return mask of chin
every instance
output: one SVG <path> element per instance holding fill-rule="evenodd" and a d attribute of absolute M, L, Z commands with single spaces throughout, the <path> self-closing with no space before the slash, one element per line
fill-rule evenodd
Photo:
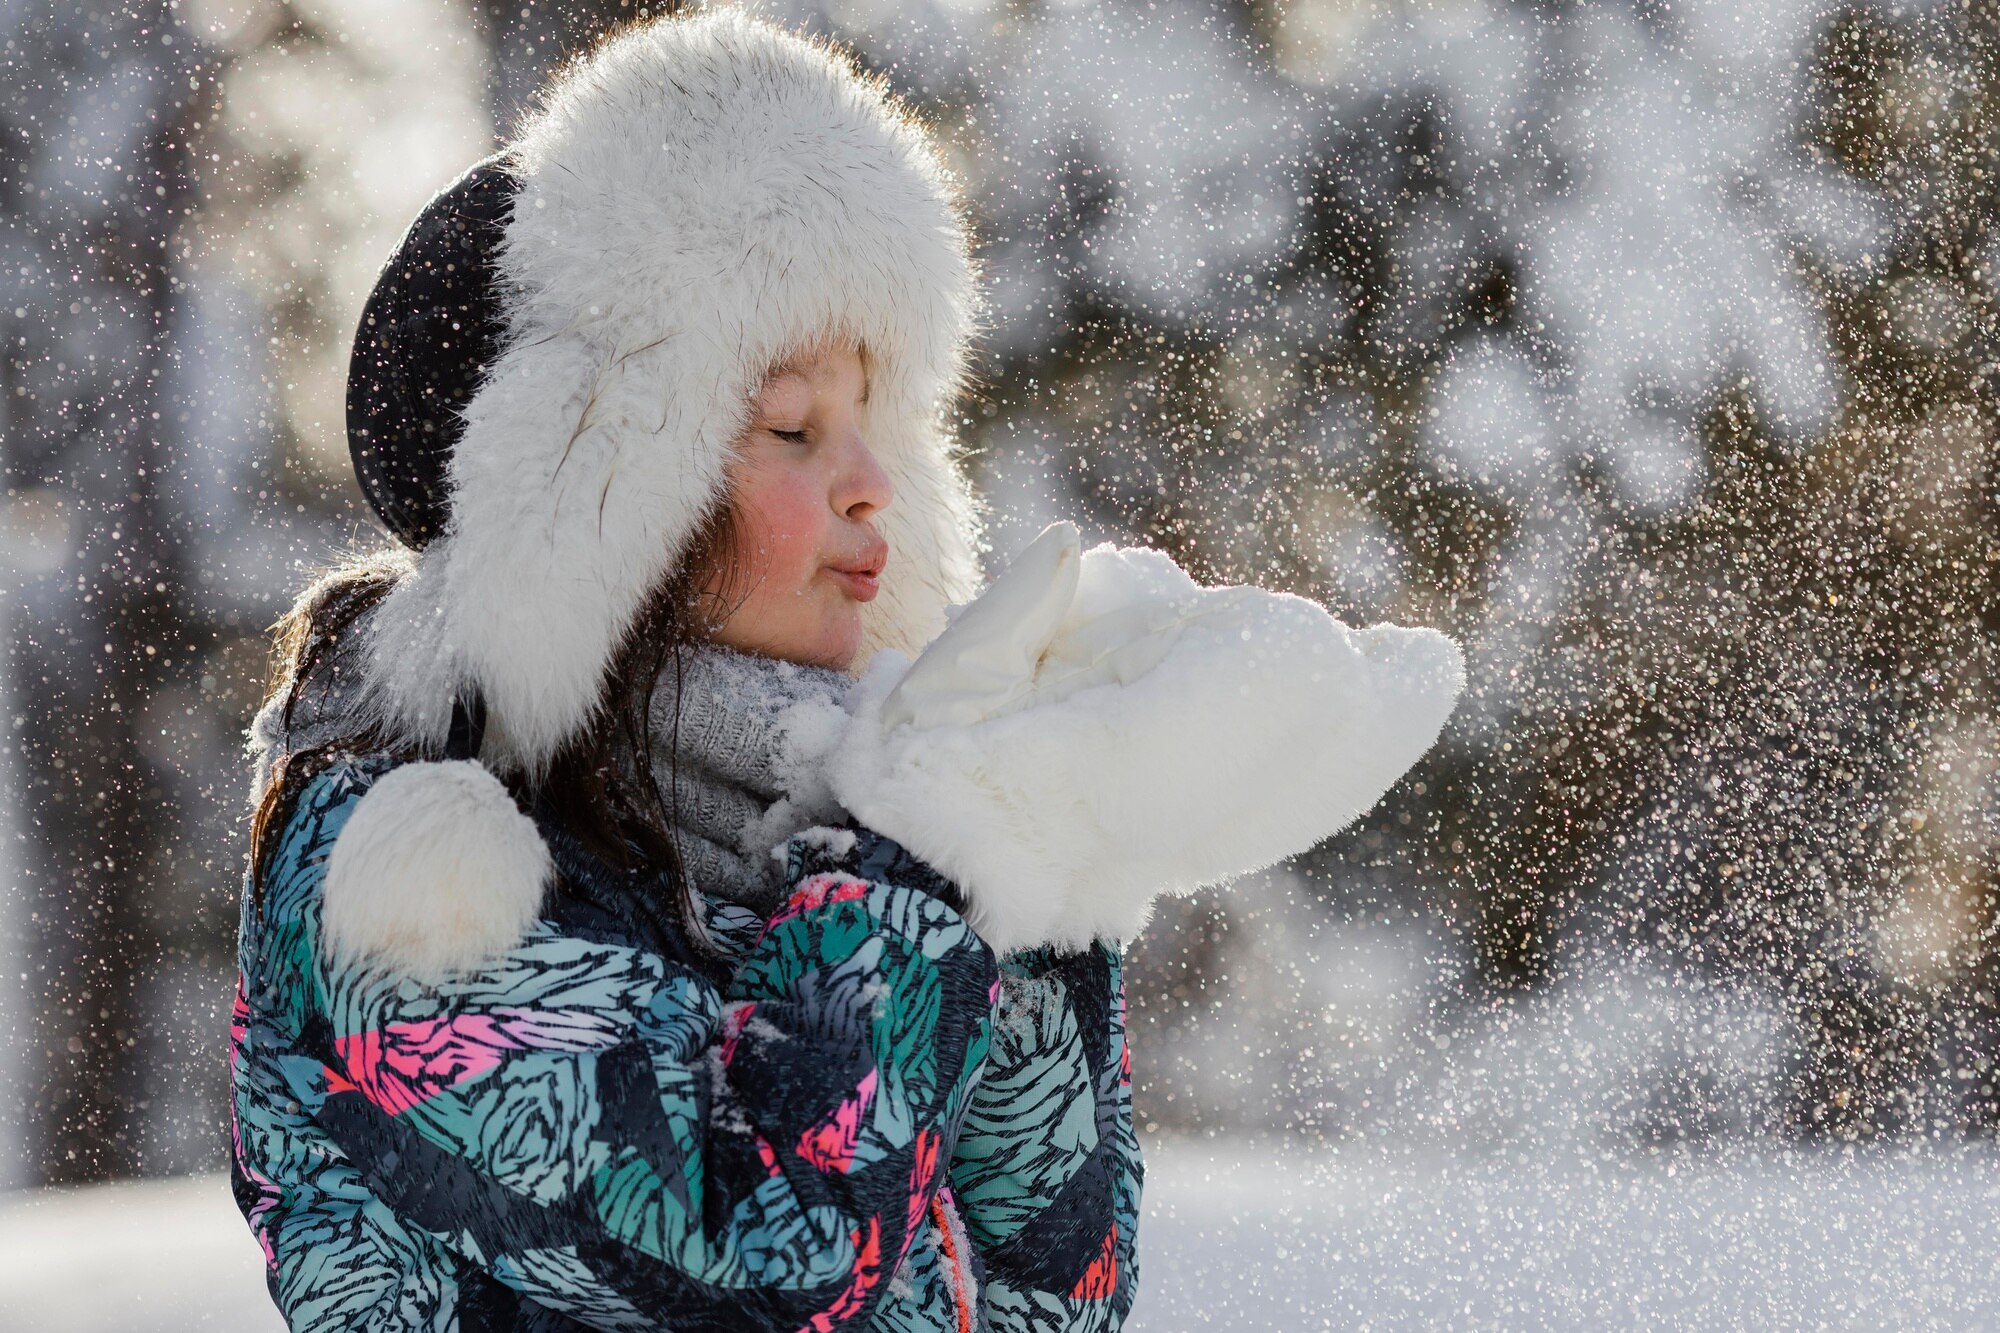
<path fill-rule="evenodd" d="M 859 651 L 861 636 L 858 625 L 828 632 L 809 640 L 766 649 L 770 655 L 801 664 L 819 666 L 844 671 L 848 670 Z"/>
<path fill-rule="evenodd" d="M 850 668 L 859 651 L 859 634 L 842 638 L 839 646 L 832 647 L 815 658 L 817 664 L 846 672 Z"/>
<path fill-rule="evenodd" d="M 846 671 L 852 666 L 859 652 L 863 635 L 858 616 L 852 616 L 832 635 L 827 654 L 822 660 L 823 664 L 838 670 Z"/>
<path fill-rule="evenodd" d="M 858 611 L 840 608 L 816 624 L 785 626 L 766 624 L 760 634 L 745 634 L 730 626 L 717 638 L 726 645 L 764 656 L 797 663 L 847 671 L 858 656 L 863 638 L 863 631 Z"/>

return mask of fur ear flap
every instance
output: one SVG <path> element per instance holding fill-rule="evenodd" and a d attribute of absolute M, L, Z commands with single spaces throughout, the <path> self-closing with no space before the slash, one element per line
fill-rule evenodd
<path fill-rule="evenodd" d="M 553 867 L 551 856 L 533 821 L 520 811 L 499 778 L 475 760 L 405 763 L 384 774 L 357 802 L 331 849 L 323 888 L 322 939 L 329 956 L 427 981 L 477 966 L 520 942 L 539 915 Z"/>

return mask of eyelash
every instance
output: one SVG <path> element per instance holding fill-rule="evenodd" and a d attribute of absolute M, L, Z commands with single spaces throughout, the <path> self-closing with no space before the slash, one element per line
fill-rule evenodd
<path fill-rule="evenodd" d="M 790 443 L 806 443 L 807 432 L 803 430 L 779 430 L 773 429 L 770 433 L 775 436 Z"/>

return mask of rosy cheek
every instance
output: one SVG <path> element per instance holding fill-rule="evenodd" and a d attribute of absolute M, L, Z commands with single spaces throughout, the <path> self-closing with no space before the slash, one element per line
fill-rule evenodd
<path fill-rule="evenodd" d="M 799 480 L 780 475 L 766 475 L 747 497 L 757 518 L 751 525 L 757 549 L 752 557 L 765 571 L 771 583 L 793 591 L 816 571 L 821 535 L 818 525 L 818 510 L 825 507 L 824 495 L 817 496 Z"/>

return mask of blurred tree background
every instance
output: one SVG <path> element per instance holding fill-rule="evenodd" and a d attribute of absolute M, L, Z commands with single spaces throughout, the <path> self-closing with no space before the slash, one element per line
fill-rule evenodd
<path fill-rule="evenodd" d="M 1163 909 L 1130 960 L 1136 1088 L 1149 1130 L 1506 1142 L 1563 1133 L 1630 1149 L 1738 1135 L 1788 1140 L 1991 1133 L 2000 1119 L 2000 966 L 1993 927 L 2000 880 L 2000 271 L 2000 15 L 1990 3 L 1533 2 L 834 0 L 755 8 L 847 41 L 930 118 L 971 196 L 996 317 L 962 426 L 993 513 L 996 563 L 1059 514 L 1097 538 L 1161 545 L 1205 581 L 1252 581 L 1317 599 L 1348 620 L 1437 624 L 1467 644 L 1471 686 L 1439 749 L 1357 827 L 1283 868 Z M 227 1010 L 245 832 L 242 732 L 265 687 L 265 631 L 315 564 L 378 531 L 353 485 L 341 429 L 347 343 L 375 270 L 424 199 L 492 145 L 552 62 L 643 7 L 618 3 L 188 0 L 65 7 L 33 0 L 1 12 L 0 231 L 6 645 L 0 1014 L 22 1037 L 0 1060 L 0 1185 L 217 1168 L 225 1158 Z"/>

